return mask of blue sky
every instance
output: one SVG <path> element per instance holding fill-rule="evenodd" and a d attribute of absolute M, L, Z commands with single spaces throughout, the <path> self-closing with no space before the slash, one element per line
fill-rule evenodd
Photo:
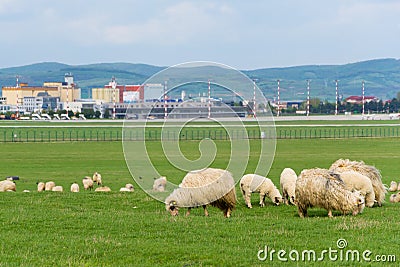
<path fill-rule="evenodd" d="M 119 62 L 142 63 L 164 66 L 168 66 L 190 61 L 212 61 L 228 65 L 243 70 L 270 67 L 281 67 L 314 64 L 342 64 L 378 58 L 400 58 L 400 0 L 333 0 L 329 1 L 291 0 L 269 1 L 186 1 L 86 0 L 55 1 L 51 0 L 0 0 L 0 68 L 18 66 L 47 61 L 53 61 L 75 65 L 105 62 Z"/>

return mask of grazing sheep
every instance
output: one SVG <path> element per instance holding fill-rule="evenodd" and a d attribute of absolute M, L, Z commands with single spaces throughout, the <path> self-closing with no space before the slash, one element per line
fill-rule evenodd
<path fill-rule="evenodd" d="M 284 203 L 288 205 L 290 204 L 295 205 L 295 183 L 296 185 L 297 176 L 294 170 L 290 168 L 285 168 L 282 172 L 280 176 L 280 185 L 282 193 L 283 201 Z"/>
<path fill-rule="evenodd" d="M 97 185 L 102 185 L 102 177 L 100 173 L 96 172 L 95 172 L 93 176 L 93 182 L 97 183 Z"/>
<path fill-rule="evenodd" d="M 126 184 L 125 187 L 121 188 L 120 187 L 120 192 L 133 192 L 134 190 L 134 188 L 132 184 Z"/>
<path fill-rule="evenodd" d="M 50 182 L 46 182 L 45 185 L 45 191 L 52 191 L 52 188 L 55 187 L 55 183 L 52 181 L 48 181 Z"/>
<path fill-rule="evenodd" d="M 153 191 L 162 192 L 164 192 L 166 187 L 167 181 L 166 177 L 162 176 L 164 177 L 161 177 L 155 180 L 153 184 Z"/>
<path fill-rule="evenodd" d="M 37 191 L 40 192 L 44 191 L 45 189 L 45 183 L 43 182 L 37 182 Z"/>
<path fill-rule="evenodd" d="M 338 174 L 333 173 L 325 169 L 314 168 L 314 169 L 303 170 L 297 178 L 295 191 L 299 217 L 307 217 L 307 208 L 318 207 L 326 209 L 329 217 L 332 217 L 332 210 L 338 210 L 345 214 L 352 212 L 353 216 L 362 212 L 365 206 L 364 198 L 359 191 L 352 192 L 346 189 L 343 181 Z"/>
<path fill-rule="evenodd" d="M 398 187 L 397 182 L 393 181 L 391 181 L 390 186 L 388 190 L 388 191 L 393 192 L 397 191 L 398 189 Z"/>
<path fill-rule="evenodd" d="M 82 181 L 84 188 L 84 190 L 92 190 L 93 188 L 93 181 L 91 177 L 87 176 L 85 176 L 85 177 Z"/>
<path fill-rule="evenodd" d="M 71 192 L 79 192 L 79 188 L 80 189 L 78 184 L 76 183 L 72 183 L 70 189 Z"/>
<path fill-rule="evenodd" d="M 365 205 L 372 208 L 375 202 L 375 195 L 372 184 L 371 180 L 367 177 L 357 172 L 353 171 L 347 171 L 345 172 L 340 173 L 340 178 L 344 181 L 346 189 L 351 191 L 358 190 L 365 198 Z"/>
<path fill-rule="evenodd" d="M 395 194 L 392 194 L 390 197 L 390 202 L 395 203 L 400 202 L 400 192 L 399 192 Z"/>
<path fill-rule="evenodd" d="M 107 186 L 102 186 L 104 187 L 99 187 L 95 189 L 95 192 L 111 192 L 111 189 Z"/>
<path fill-rule="evenodd" d="M 2 180 L 4 181 L 0 181 L 0 192 L 12 191 L 16 191 L 16 184 L 14 182 L 7 180 Z"/>
<path fill-rule="evenodd" d="M 264 200 L 267 195 L 275 205 L 279 205 L 282 201 L 282 197 L 279 191 L 270 179 L 256 174 L 247 174 L 242 177 L 240 181 L 240 187 L 246 204 L 248 208 L 252 208 L 251 201 L 251 193 L 260 193 L 260 201 L 259 203 L 261 207 L 265 207 Z"/>
<path fill-rule="evenodd" d="M 61 186 L 54 186 L 52 189 L 53 192 L 63 192 L 63 187 Z"/>
<path fill-rule="evenodd" d="M 171 215 L 176 216 L 179 212 L 179 208 L 184 207 L 188 207 L 187 216 L 190 214 L 191 208 L 201 206 L 204 208 L 205 216 L 208 216 L 207 205 L 209 204 L 218 208 L 223 211 L 225 217 L 230 217 L 232 211 L 235 207 L 236 201 L 235 183 L 231 173 L 226 170 L 211 168 L 207 168 L 202 170 L 191 171 L 186 174 L 178 188 L 177 188 L 165 199 L 166 209 Z"/>
<path fill-rule="evenodd" d="M 351 161 L 348 159 L 339 159 L 331 165 L 330 170 L 336 173 L 340 173 L 346 171 L 352 170 L 360 173 L 364 175 L 370 179 L 374 190 L 375 196 L 375 200 L 378 206 L 380 207 L 384 201 L 386 192 L 386 188 L 384 186 L 382 182 L 382 178 L 379 170 L 373 166 L 367 165 L 362 161 Z"/>

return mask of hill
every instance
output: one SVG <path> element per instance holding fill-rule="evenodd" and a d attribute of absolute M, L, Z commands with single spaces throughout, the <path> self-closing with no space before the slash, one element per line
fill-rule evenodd
<path fill-rule="evenodd" d="M 280 79 L 280 94 L 281 100 L 304 100 L 306 96 L 306 79 L 311 80 L 311 96 L 331 101 L 335 99 L 335 79 L 339 80 L 339 95 L 344 98 L 351 95 L 361 95 L 361 81 L 365 80 L 365 95 L 375 95 L 382 99 L 392 99 L 400 90 L 400 61 L 396 59 L 377 59 L 342 65 L 313 65 L 276 68 L 270 68 L 242 71 L 252 79 L 256 79 L 257 83 L 268 99 L 274 99 L 277 95 L 277 79 Z M 105 63 L 82 65 L 70 65 L 54 62 L 45 62 L 24 66 L 0 69 L 0 86 L 14 86 L 16 75 L 20 76 L 20 81 L 26 82 L 30 85 L 40 85 L 47 81 L 63 81 L 64 74 L 70 72 L 74 74 L 74 79 L 82 89 L 82 97 L 88 97 L 90 88 L 101 87 L 108 83 L 113 76 L 117 78 L 119 84 L 141 84 L 149 77 L 165 68 L 163 67 L 144 64 L 120 63 Z"/>

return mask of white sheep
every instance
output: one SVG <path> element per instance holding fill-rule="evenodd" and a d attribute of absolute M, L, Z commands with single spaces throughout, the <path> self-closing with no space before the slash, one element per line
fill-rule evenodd
<path fill-rule="evenodd" d="M 340 178 L 344 181 L 346 189 L 350 190 L 351 191 L 358 190 L 365 198 L 365 205 L 368 207 L 373 207 L 373 206 L 375 202 L 375 195 L 372 184 L 371 180 L 367 177 L 363 175 L 360 173 L 353 171 L 346 171 L 341 173 L 340 174 Z"/>
<path fill-rule="evenodd" d="M 399 192 L 395 194 L 392 194 L 390 197 L 390 202 L 395 203 L 396 203 L 400 202 L 400 192 Z"/>
<path fill-rule="evenodd" d="M 52 189 L 53 192 L 63 192 L 63 187 L 61 186 L 54 186 Z"/>
<path fill-rule="evenodd" d="M 184 207 L 188 208 L 186 215 L 190 215 L 191 208 L 202 206 L 204 210 L 205 216 L 208 216 L 207 205 L 209 204 L 218 208 L 223 211 L 225 217 L 230 217 L 232 211 L 235 207 L 236 201 L 235 183 L 231 173 L 226 170 L 211 168 L 193 171 L 186 174 L 178 188 L 177 188 L 165 199 L 166 209 L 171 215 L 176 216 L 179 212 L 179 208 Z"/>
<path fill-rule="evenodd" d="M 91 177 L 87 176 L 85 176 L 85 177 L 82 181 L 84 188 L 84 190 L 92 190 L 93 188 L 93 181 Z"/>
<path fill-rule="evenodd" d="M 400 191 L 400 183 L 399 181 L 397 191 Z"/>
<path fill-rule="evenodd" d="M 375 195 L 375 199 L 378 206 L 381 206 L 385 199 L 386 189 L 382 182 L 382 178 L 379 170 L 373 166 L 367 165 L 362 161 L 351 161 L 348 159 L 339 159 L 333 163 L 329 169 L 330 170 L 340 174 L 341 172 L 348 171 L 352 170 L 360 173 L 364 175 L 370 179 L 374 190 Z"/>
<path fill-rule="evenodd" d="M 134 190 L 134 188 L 132 184 L 126 184 L 125 187 L 120 188 L 120 192 L 133 192 Z"/>
<path fill-rule="evenodd" d="M 43 182 L 38 182 L 37 185 L 37 191 L 40 192 L 41 192 L 45 190 L 45 183 Z"/>
<path fill-rule="evenodd" d="M 52 191 L 52 188 L 55 187 L 55 183 L 52 181 L 48 181 L 50 182 L 46 182 L 45 185 L 45 191 Z"/>
<path fill-rule="evenodd" d="M 297 177 L 297 176 L 294 170 L 290 168 L 285 168 L 282 172 L 280 176 L 280 185 L 282 193 L 283 201 L 284 203 L 288 205 L 290 204 L 295 205 L 295 188 Z"/>
<path fill-rule="evenodd" d="M 298 213 L 301 218 L 308 216 L 307 212 L 308 208 L 316 207 L 325 208 L 328 212 L 328 216 L 332 217 L 332 210 L 338 210 L 345 214 L 352 212 L 354 216 L 362 212 L 365 206 L 365 202 L 364 198 L 359 191 L 351 192 L 345 188 L 345 184 L 338 174 L 329 171 L 325 169 L 313 168 L 315 169 L 303 170 L 300 174 L 296 182 L 296 187 L 295 191 L 296 197 L 296 202 L 298 209 Z"/>
<path fill-rule="evenodd" d="M 76 183 L 72 183 L 70 189 L 71 192 L 79 192 L 79 188 L 80 189 L 78 184 Z"/>
<path fill-rule="evenodd" d="M 155 180 L 153 184 L 153 191 L 162 192 L 164 192 L 166 187 L 167 181 L 166 177 L 162 176 L 164 177 L 161 177 Z"/>
<path fill-rule="evenodd" d="M 104 187 L 99 187 L 95 189 L 95 192 L 111 192 L 111 191 L 110 187 L 106 186 L 102 186 Z"/>
<path fill-rule="evenodd" d="M 96 172 L 93 174 L 93 182 L 97 183 L 97 185 L 102 185 L 102 177 L 100 173 Z"/>
<path fill-rule="evenodd" d="M 12 181 L 6 180 L 2 180 L 4 181 L 0 181 L 0 192 L 12 191 L 16 191 L 16 184 Z"/>
<path fill-rule="evenodd" d="M 268 196 L 275 205 L 279 205 L 282 201 L 282 196 L 277 188 L 270 179 L 260 175 L 254 174 L 247 174 L 242 177 L 240 181 L 240 187 L 246 204 L 248 208 L 252 208 L 251 201 L 251 193 L 260 193 L 260 201 L 259 203 L 261 207 L 265 207 L 265 197 Z"/>
<path fill-rule="evenodd" d="M 393 181 L 391 181 L 390 186 L 388 190 L 389 192 L 393 192 L 397 191 L 398 187 L 398 186 L 397 182 Z"/>

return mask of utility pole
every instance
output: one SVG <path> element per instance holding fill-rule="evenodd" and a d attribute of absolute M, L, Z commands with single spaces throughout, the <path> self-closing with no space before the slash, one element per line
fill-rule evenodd
<path fill-rule="evenodd" d="M 335 108 L 335 115 L 338 115 L 338 80 L 335 80 L 336 88 Z"/>
<path fill-rule="evenodd" d="M 277 115 L 279 118 L 280 112 L 280 81 L 278 78 L 277 83 L 278 84 L 277 91 Z"/>
<path fill-rule="evenodd" d="M 307 109 L 306 114 L 308 118 L 310 111 L 310 80 L 307 80 Z"/>

